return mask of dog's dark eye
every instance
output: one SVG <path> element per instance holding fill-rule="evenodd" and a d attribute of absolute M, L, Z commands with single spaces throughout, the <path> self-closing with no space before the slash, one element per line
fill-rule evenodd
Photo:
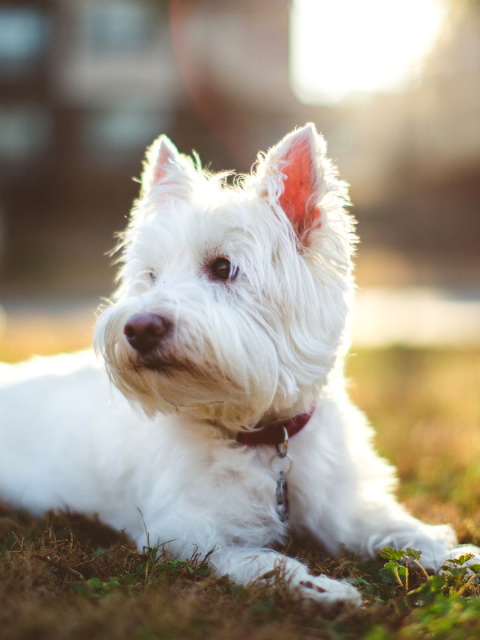
<path fill-rule="evenodd" d="M 238 267 L 233 266 L 229 260 L 225 258 L 217 258 L 211 267 L 211 271 L 214 277 L 218 279 L 225 280 L 233 279 L 237 275 L 238 271 Z"/>
<path fill-rule="evenodd" d="M 148 275 L 152 284 L 155 284 L 157 281 L 157 275 L 154 270 L 150 270 L 148 273 Z"/>

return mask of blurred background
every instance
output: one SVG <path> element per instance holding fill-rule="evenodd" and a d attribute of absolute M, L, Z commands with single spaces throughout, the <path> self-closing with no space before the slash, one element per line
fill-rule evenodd
<path fill-rule="evenodd" d="M 75 327 L 91 326 L 98 297 L 111 295 L 115 271 L 106 252 L 115 245 L 114 232 L 122 230 L 139 186 L 131 179 L 139 176 L 144 149 L 159 133 L 166 133 L 184 154 L 195 149 L 213 170 L 249 171 L 259 149 L 267 149 L 293 128 L 312 120 L 328 140 L 328 150 L 349 184 L 361 239 L 357 263 L 358 296 L 355 342 L 367 345 L 389 343 L 480 343 L 480 4 L 479 0 L 195 0 L 20 0 L 0 3 L 0 277 L 1 333 L 15 325 L 26 344 L 53 315 L 61 319 L 52 331 L 73 334 Z M 21 324 L 36 317 L 35 331 Z"/>

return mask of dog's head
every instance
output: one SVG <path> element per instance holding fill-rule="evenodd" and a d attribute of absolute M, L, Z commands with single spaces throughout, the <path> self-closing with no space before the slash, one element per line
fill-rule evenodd
<path fill-rule="evenodd" d="M 283 415 L 309 408 L 331 372 L 344 342 L 345 325 L 352 291 L 351 258 L 354 239 L 352 219 L 345 213 L 346 185 L 337 180 L 335 170 L 325 156 L 325 143 L 311 124 L 287 136 L 259 160 L 251 175 L 236 177 L 233 187 L 227 183 L 227 174 L 208 174 L 195 162 L 179 153 L 165 136 L 160 137 L 147 152 L 140 197 L 133 209 L 130 222 L 122 240 L 122 264 L 117 302 L 101 312 L 96 329 L 96 348 L 103 356 L 112 381 L 132 402 L 140 404 L 147 414 L 177 410 L 227 426 L 253 425 L 264 415 Z"/>

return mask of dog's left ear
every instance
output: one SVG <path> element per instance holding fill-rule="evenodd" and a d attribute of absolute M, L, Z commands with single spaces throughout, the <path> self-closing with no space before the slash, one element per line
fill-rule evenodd
<path fill-rule="evenodd" d="M 323 192 L 324 184 L 321 160 L 325 154 L 325 143 L 323 139 L 317 132 L 313 124 L 309 124 L 304 127 L 287 135 L 281 142 L 269 151 L 265 159 L 263 181 L 266 187 L 270 202 L 276 202 L 287 216 L 298 236 L 306 239 L 306 234 L 313 228 L 318 228 L 321 224 L 321 211 L 319 205 Z"/>
<path fill-rule="evenodd" d="M 155 140 L 151 146 L 147 149 L 141 181 L 141 185 L 142 193 L 148 193 L 155 184 L 162 180 L 166 180 L 172 183 L 179 183 L 189 170 L 188 164 L 167 136 L 162 135 Z"/>

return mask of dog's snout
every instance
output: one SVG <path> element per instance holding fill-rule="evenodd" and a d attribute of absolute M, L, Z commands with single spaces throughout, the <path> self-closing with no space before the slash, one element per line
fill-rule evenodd
<path fill-rule="evenodd" d="M 170 322 L 161 316 L 151 313 L 140 313 L 132 315 L 124 326 L 124 333 L 130 345 L 135 349 L 142 354 L 146 354 L 157 348 L 167 332 L 170 326 Z"/>

